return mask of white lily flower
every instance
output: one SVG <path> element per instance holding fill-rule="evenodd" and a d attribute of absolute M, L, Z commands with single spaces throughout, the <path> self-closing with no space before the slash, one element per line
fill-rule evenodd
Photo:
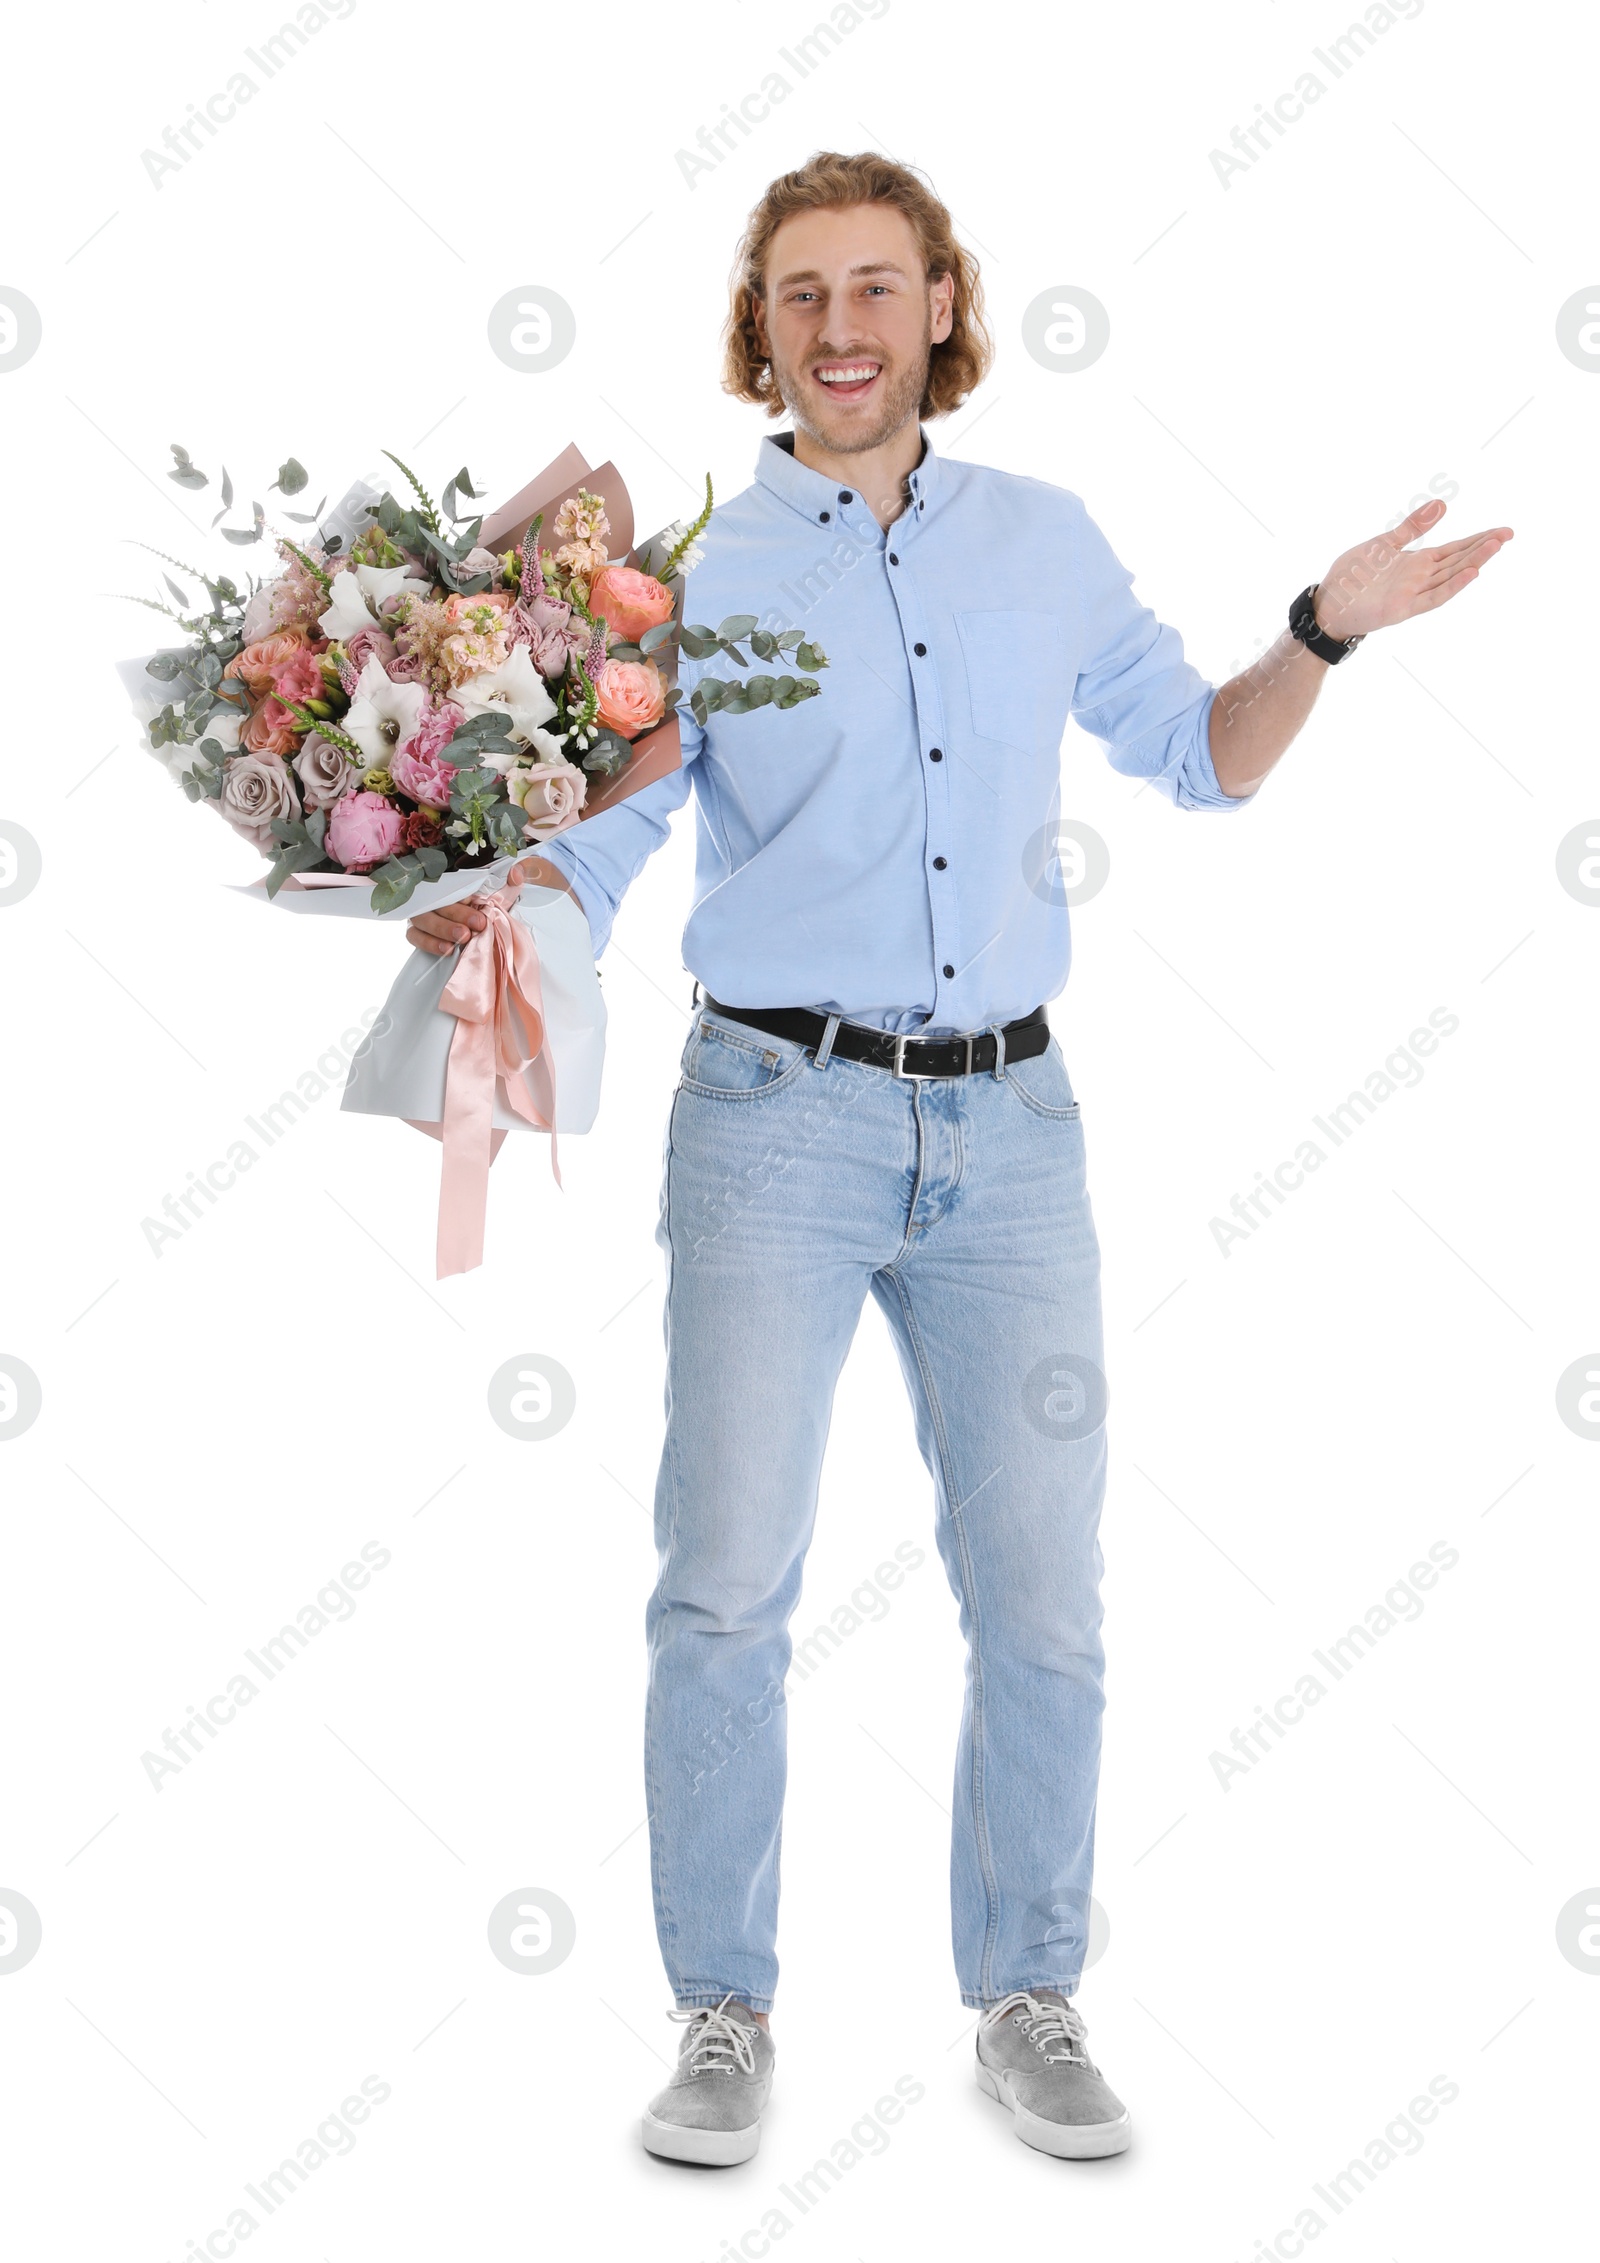
<path fill-rule="evenodd" d="M 317 618 L 320 631 L 331 640 L 347 640 L 361 630 L 375 626 L 383 600 L 402 592 L 425 600 L 429 594 L 428 584 L 418 579 L 409 565 L 385 569 L 359 563 L 334 573 L 328 608 Z"/>
<path fill-rule="evenodd" d="M 372 767 L 385 767 L 398 747 L 415 733 L 428 702 L 428 689 L 420 683 L 402 683 L 391 680 L 376 657 L 370 657 L 366 663 L 346 714 L 341 720 L 341 729 L 361 747 Z"/>
<path fill-rule="evenodd" d="M 556 704 L 550 696 L 526 645 L 518 645 L 499 668 L 479 672 L 452 690 L 450 697 L 471 717 L 497 711 L 509 712 L 511 719 L 512 742 L 536 741 L 544 735 L 537 729 L 556 713 Z"/>

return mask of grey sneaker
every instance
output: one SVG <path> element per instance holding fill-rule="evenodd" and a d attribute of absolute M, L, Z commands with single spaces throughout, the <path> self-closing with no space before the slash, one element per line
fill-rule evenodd
<path fill-rule="evenodd" d="M 1012 2111 L 1017 2136 L 1029 2146 L 1058 2157 L 1080 2159 L 1114 2155 L 1129 2147 L 1131 2130 L 1129 2114 L 1086 2054 L 1084 2022 L 1071 2004 L 1055 1989 L 1014 1992 L 984 2015 L 976 2033 L 976 2076 L 980 2089 Z"/>
<path fill-rule="evenodd" d="M 733 2165 L 752 2158 L 760 2142 L 760 2117 L 770 2097 L 775 2051 L 770 2037 L 744 2005 L 730 1995 L 716 2007 L 674 2012 L 668 2016 L 687 2023 L 676 2072 L 669 2084 L 651 2100 L 641 2122 L 644 2147 L 658 2156 L 705 2165 Z"/>

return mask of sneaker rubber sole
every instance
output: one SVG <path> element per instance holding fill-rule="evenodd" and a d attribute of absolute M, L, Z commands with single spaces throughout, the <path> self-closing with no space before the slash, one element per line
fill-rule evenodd
<path fill-rule="evenodd" d="M 742 2129 L 722 2130 L 676 2125 L 663 2121 L 646 2111 L 640 2123 L 644 2149 L 659 2157 L 710 2166 L 734 2166 L 753 2157 L 760 2143 L 760 2120 Z"/>
<path fill-rule="evenodd" d="M 1127 2149 L 1131 2140 L 1131 2119 L 1126 2111 L 1115 2121 L 1097 2124 L 1067 2124 L 1050 2121 L 1029 2111 L 1016 2100 L 1005 2072 L 975 2061 L 977 2084 L 986 2095 L 1012 2112 L 1017 2136 L 1030 2147 L 1058 2158 L 1092 2159 L 1112 2156 Z"/>

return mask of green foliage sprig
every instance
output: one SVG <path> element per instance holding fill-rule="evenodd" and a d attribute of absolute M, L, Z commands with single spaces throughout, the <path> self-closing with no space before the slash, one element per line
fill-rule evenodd
<path fill-rule="evenodd" d="M 678 637 L 684 655 L 697 660 L 721 652 L 743 670 L 751 664 L 742 647 L 747 643 L 756 659 L 789 661 L 801 673 L 776 676 L 758 673 L 739 679 L 701 678 L 691 694 L 689 706 L 703 727 L 710 712 L 742 713 L 768 704 L 784 710 L 820 693 L 815 674 L 830 665 L 822 648 L 793 630 L 777 634 L 759 628 L 756 616 L 740 615 L 727 617 L 718 628 L 684 626 Z"/>

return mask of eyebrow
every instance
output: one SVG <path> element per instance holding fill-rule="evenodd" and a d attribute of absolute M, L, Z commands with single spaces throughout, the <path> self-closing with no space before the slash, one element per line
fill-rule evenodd
<path fill-rule="evenodd" d="M 892 274 L 905 279 L 905 270 L 896 263 L 887 261 L 854 265 L 848 272 L 853 277 Z M 823 280 L 820 270 L 813 269 L 790 272 L 777 280 L 774 289 L 782 289 L 794 284 L 804 282 L 818 282 Z"/>

